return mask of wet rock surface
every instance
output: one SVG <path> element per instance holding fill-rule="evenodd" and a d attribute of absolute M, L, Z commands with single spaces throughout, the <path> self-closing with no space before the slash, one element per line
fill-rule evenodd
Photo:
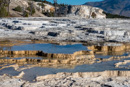
<path fill-rule="evenodd" d="M 130 69 L 130 60 L 124 60 L 123 62 L 119 62 L 115 64 L 115 67 L 121 68 L 125 68 Z"/>

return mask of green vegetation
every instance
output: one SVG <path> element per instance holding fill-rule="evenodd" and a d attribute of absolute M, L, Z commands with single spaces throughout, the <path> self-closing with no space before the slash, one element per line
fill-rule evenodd
<path fill-rule="evenodd" d="M 18 6 L 13 9 L 15 11 L 22 12 L 22 7 Z"/>
<path fill-rule="evenodd" d="M 69 6 L 69 4 L 67 4 L 61 3 L 63 4 L 58 4 L 58 6 L 64 6 L 62 7 Z"/>
<path fill-rule="evenodd" d="M 38 5 L 42 7 L 42 8 L 45 7 L 45 4 L 41 2 L 42 3 L 38 3 Z"/>
<path fill-rule="evenodd" d="M 26 11 L 24 11 L 24 15 L 22 16 L 26 17 L 29 17 L 29 13 Z"/>
<path fill-rule="evenodd" d="M 33 5 L 33 3 L 29 3 L 29 7 L 26 9 L 29 11 L 30 15 L 33 15 L 35 13 L 35 9 Z"/>
<path fill-rule="evenodd" d="M 33 7 L 31 12 L 31 8 L 29 6 L 27 9 L 32 16 L 35 12 L 35 9 Z"/>
<path fill-rule="evenodd" d="M 1 7 L 0 10 L 0 17 L 7 17 L 8 15 L 8 11 L 7 13 L 6 7 Z"/>
<path fill-rule="evenodd" d="M 9 16 L 9 8 L 10 0 L 0 0 L 0 17 L 5 17 Z"/>
<path fill-rule="evenodd" d="M 103 12 L 105 15 L 106 13 L 106 18 L 130 18 L 130 17 L 123 16 L 114 14 L 110 14 L 110 13 Z"/>
<path fill-rule="evenodd" d="M 54 4 L 48 1 L 45 0 L 42 2 L 48 4 L 52 5 Z"/>

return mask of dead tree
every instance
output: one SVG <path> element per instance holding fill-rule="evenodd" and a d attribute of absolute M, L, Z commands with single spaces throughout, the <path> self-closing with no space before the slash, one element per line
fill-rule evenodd
<path fill-rule="evenodd" d="M 55 11 L 54 15 L 56 18 L 57 14 L 57 0 L 52 0 L 54 1 Z"/>
<path fill-rule="evenodd" d="M 66 16 L 68 11 L 68 6 L 66 4 L 65 9 L 64 15 Z"/>
<path fill-rule="evenodd" d="M 33 11 L 34 6 L 32 1 L 31 0 L 30 7 L 30 14 L 32 17 Z"/>
<path fill-rule="evenodd" d="M 10 14 L 10 12 L 9 12 L 11 0 L 8 0 L 7 5 L 8 3 L 8 17 Z"/>
<path fill-rule="evenodd" d="M 25 9 L 26 8 L 22 7 L 23 18 L 25 15 Z"/>

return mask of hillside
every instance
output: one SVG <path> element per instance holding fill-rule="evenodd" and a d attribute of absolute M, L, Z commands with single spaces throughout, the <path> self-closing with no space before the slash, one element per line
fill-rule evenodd
<path fill-rule="evenodd" d="M 88 2 L 83 5 L 87 5 L 101 8 L 102 9 L 106 12 L 108 13 L 121 15 L 124 16 L 130 17 L 130 0 L 103 0 L 105 1 L 97 2 Z"/>
<path fill-rule="evenodd" d="M 10 16 L 16 17 L 20 17 L 24 15 L 24 11 L 28 14 L 24 16 L 40 17 L 45 17 L 45 15 L 43 14 L 43 10 L 44 12 L 47 11 L 45 12 L 55 11 L 53 9 L 55 8 L 51 5 L 44 3 L 44 8 L 41 8 L 43 7 L 39 4 L 42 2 L 38 2 L 26 0 L 12 0 L 10 4 L 10 10 L 9 8 L 10 14 Z M 33 8 L 33 12 L 32 10 L 33 14 L 31 16 L 30 10 L 31 12 L 30 8 Z M 32 2 L 32 6 L 31 4 Z"/>
<path fill-rule="evenodd" d="M 55 13 L 55 8 L 53 4 L 54 3 L 51 3 L 47 1 L 31 0 L 11 0 L 11 3 L 4 6 L 2 6 L 7 8 L 5 9 L 0 9 L 0 13 L 2 13 L 4 10 L 5 12 L 5 14 L 4 12 L 0 17 L 4 16 L 2 17 L 7 17 L 7 16 L 4 15 L 7 14 L 8 14 L 8 17 L 52 17 L 56 16 L 59 17 L 65 17 L 67 16 L 72 17 L 89 18 L 106 18 L 106 15 L 104 14 L 102 9 L 95 7 L 83 5 L 71 5 L 57 4 L 56 12 Z M 9 8 L 9 10 L 6 10 L 7 9 Z M 9 11 L 7 12 L 5 11 Z"/>

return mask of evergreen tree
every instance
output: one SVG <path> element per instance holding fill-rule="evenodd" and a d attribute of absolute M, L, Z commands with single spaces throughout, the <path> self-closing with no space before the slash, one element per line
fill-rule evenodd
<path fill-rule="evenodd" d="M 0 0 L 0 17 L 5 17 L 9 15 L 9 6 L 10 2 L 9 4 L 10 0 Z M 8 7 L 8 11 L 7 13 L 7 9 Z"/>

